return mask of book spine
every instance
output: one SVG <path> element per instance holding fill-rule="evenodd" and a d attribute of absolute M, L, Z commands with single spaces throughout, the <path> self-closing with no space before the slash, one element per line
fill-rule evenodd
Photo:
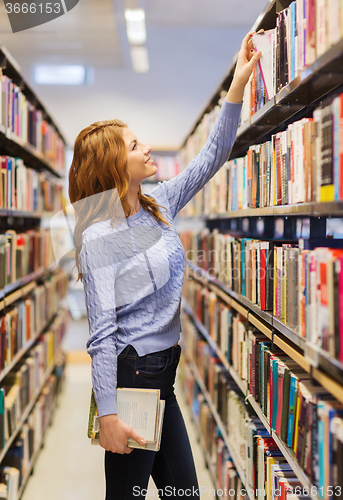
<path fill-rule="evenodd" d="M 320 200 L 324 202 L 327 201 L 333 201 L 334 197 L 333 171 L 332 168 L 333 164 L 332 159 L 332 109 L 331 103 L 329 104 L 323 105 L 322 113 L 321 130 L 321 177 Z"/>
<path fill-rule="evenodd" d="M 339 145 L 340 133 L 339 127 L 340 125 L 340 110 L 341 100 L 339 96 L 333 100 L 332 105 L 332 114 L 333 136 L 332 144 L 333 150 L 333 172 L 334 194 L 334 199 L 339 201 L 340 197 L 341 184 L 340 173 L 340 167 L 339 163 L 340 157 L 340 143 Z"/>
<path fill-rule="evenodd" d="M 339 199 L 342 200 L 343 198 L 343 93 L 341 93 L 339 97 L 340 98 L 339 117 L 339 179 L 340 179 L 339 183 L 340 187 L 339 194 Z M 343 6 L 341 6 L 342 18 L 342 24 L 343 22 Z M 343 31 L 343 23 L 342 25 L 342 33 Z"/>

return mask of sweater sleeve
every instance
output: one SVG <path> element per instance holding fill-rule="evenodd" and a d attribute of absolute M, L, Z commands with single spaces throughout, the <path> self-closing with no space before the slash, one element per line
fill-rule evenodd
<path fill-rule="evenodd" d="M 115 296 L 115 280 L 116 268 L 114 264 L 109 265 L 105 255 L 106 247 L 99 253 L 99 245 L 95 245 L 89 242 L 83 243 L 80 255 L 80 259 L 82 266 L 85 300 L 90 332 L 90 336 L 87 343 L 87 351 L 92 359 L 92 380 L 94 395 L 100 417 L 109 414 L 117 414 L 116 392 L 117 382 L 117 345 L 116 332 L 118 328 L 117 322 Z M 102 267 L 103 263 L 108 264 Z"/>
<path fill-rule="evenodd" d="M 213 176 L 228 159 L 235 139 L 242 105 L 241 103 L 230 103 L 225 100 L 205 145 L 198 156 L 193 159 L 186 169 L 171 180 L 162 183 L 165 187 L 166 195 L 169 203 L 170 215 L 173 218 L 203 187 Z"/>

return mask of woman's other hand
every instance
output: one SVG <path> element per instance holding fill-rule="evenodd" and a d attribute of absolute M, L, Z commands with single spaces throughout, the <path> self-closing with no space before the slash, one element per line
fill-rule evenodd
<path fill-rule="evenodd" d="M 142 445 L 146 445 L 146 441 L 127 424 L 118 418 L 116 414 L 111 414 L 100 417 L 100 423 L 99 436 L 100 446 L 106 450 L 114 453 L 125 454 L 130 454 L 133 450 L 133 448 L 128 447 L 127 444 L 129 437 L 133 438 L 138 443 Z"/>
<path fill-rule="evenodd" d="M 244 89 L 249 79 L 255 65 L 262 55 L 261 51 L 255 52 L 253 48 L 252 36 L 256 32 L 252 32 L 247 34 L 243 41 L 238 55 L 237 62 L 233 78 L 226 100 L 233 103 L 242 103 L 243 97 Z"/>

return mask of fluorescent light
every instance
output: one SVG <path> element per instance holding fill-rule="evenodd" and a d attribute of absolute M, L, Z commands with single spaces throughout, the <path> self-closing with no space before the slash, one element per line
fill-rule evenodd
<path fill-rule="evenodd" d="M 75 65 L 39 65 L 34 68 L 34 80 L 37 84 L 58 85 L 83 85 L 87 83 L 87 74 L 85 66 Z"/>
<path fill-rule="evenodd" d="M 131 58 L 133 69 L 135 72 L 140 73 L 145 73 L 149 71 L 149 62 L 147 49 L 145 47 L 137 46 L 132 46 L 130 50 L 131 54 Z"/>
<path fill-rule="evenodd" d="M 140 8 L 135 9 L 126 9 L 125 12 L 126 25 L 127 35 L 130 44 L 139 45 L 144 44 L 146 41 L 145 10 Z"/>
<path fill-rule="evenodd" d="M 133 9 L 125 9 L 125 19 L 128 21 L 137 22 L 141 21 L 145 21 L 145 13 L 144 9 L 140 8 L 137 8 Z"/>

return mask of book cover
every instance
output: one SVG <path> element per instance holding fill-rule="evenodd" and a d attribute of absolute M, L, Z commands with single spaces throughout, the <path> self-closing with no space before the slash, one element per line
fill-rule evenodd
<path fill-rule="evenodd" d="M 276 430 L 276 425 L 278 410 L 278 368 L 279 360 L 276 358 L 274 358 L 272 363 L 272 367 L 273 389 L 273 409 L 271 426 L 274 431 Z"/>
<path fill-rule="evenodd" d="M 340 200 L 342 180 L 340 176 L 341 173 L 340 168 L 340 138 L 341 130 L 340 132 L 341 112 L 341 96 L 338 96 L 333 99 L 332 104 L 332 145 L 333 167 L 334 194 L 334 200 Z"/>
<path fill-rule="evenodd" d="M 262 311 L 266 310 L 266 282 L 267 278 L 266 275 L 267 271 L 266 258 L 268 247 L 269 246 L 267 242 L 261 242 L 260 257 L 260 281 L 259 285 L 260 291 L 260 307 Z"/>
<path fill-rule="evenodd" d="M 303 466 L 303 459 L 305 440 L 306 422 L 307 412 L 310 395 L 305 392 L 302 384 L 300 381 L 299 386 L 299 390 L 301 401 L 300 408 L 301 408 L 299 417 L 298 428 L 298 434 L 296 451 L 296 455 L 299 465 Z"/>
<path fill-rule="evenodd" d="M 276 420 L 275 429 L 276 432 L 280 437 L 281 433 L 282 412 L 283 410 L 283 385 L 284 381 L 285 365 L 280 361 L 278 364 L 278 397 L 277 416 Z"/>
<path fill-rule="evenodd" d="M 160 405 L 160 390 L 148 389 L 124 388 L 117 388 L 117 414 L 119 418 L 129 425 L 141 435 L 148 443 L 144 446 L 140 445 L 131 438 L 128 441 L 128 446 L 146 449 L 149 443 L 152 445 L 156 443 L 159 431 L 162 425 L 164 405 Z M 93 390 L 91 396 L 88 425 L 88 437 L 93 440 L 93 444 L 98 444 L 99 434 L 99 420 L 97 408 Z"/>
<path fill-rule="evenodd" d="M 289 385 L 290 381 L 290 369 L 286 366 L 285 368 L 283 386 L 283 394 L 282 411 L 281 428 L 281 432 L 280 436 L 282 441 L 286 442 L 287 440 L 288 418 L 289 410 L 289 397 L 290 389 Z"/>
<path fill-rule="evenodd" d="M 299 389 L 299 385 L 298 384 L 297 392 L 295 398 L 295 411 L 294 426 L 294 430 L 292 448 L 296 454 L 298 442 L 299 418 L 300 420 L 301 407 L 302 399 L 301 394 Z"/>
<path fill-rule="evenodd" d="M 339 299 L 339 277 L 341 269 L 341 264 L 338 258 L 334 260 L 333 267 L 333 291 L 334 295 L 333 299 L 334 305 L 333 304 L 334 312 L 334 356 L 336 359 L 340 359 L 340 311 L 339 306 L 340 308 Z"/>
<path fill-rule="evenodd" d="M 339 334 L 340 351 L 339 358 L 342 363 L 343 361 L 343 313 L 342 315 L 343 307 L 343 257 L 341 257 L 337 259 L 339 262 L 339 268 L 338 285 L 339 293 L 338 291 L 339 297 L 339 308 L 340 312 L 339 319 L 339 328 L 340 336 Z"/>
<path fill-rule="evenodd" d="M 316 12 L 316 56 L 319 57 L 326 52 L 326 47 L 326 0 L 316 0 L 316 6 L 315 4 Z"/>
<path fill-rule="evenodd" d="M 270 100 L 274 93 L 273 84 L 274 64 L 273 57 L 273 53 L 275 42 L 275 35 L 276 37 L 275 28 L 261 33 L 257 33 L 252 36 L 253 43 L 256 51 L 261 51 L 262 55 L 258 63 L 263 81 L 264 86 L 266 93 L 267 100 Z"/>
<path fill-rule="evenodd" d="M 296 376 L 292 372 L 290 375 L 290 382 L 289 405 L 288 425 L 287 436 L 287 446 L 292 447 L 293 438 L 294 432 L 294 422 L 295 418 L 296 400 L 297 389 L 298 381 Z"/>
<path fill-rule="evenodd" d="M 339 120 L 340 118 L 339 125 L 339 131 L 340 135 L 339 142 L 339 174 L 340 184 L 339 199 L 343 199 L 343 136 L 342 138 L 343 132 L 343 93 L 341 93 L 339 97 L 340 99 Z M 341 8 L 342 22 L 342 27 L 343 25 L 343 7 Z"/>
<path fill-rule="evenodd" d="M 305 8 L 306 14 L 306 19 L 305 24 L 306 28 L 305 33 L 305 65 L 308 66 L 314 62 L 316 58 L 316 25 L 315 0 L 306 0 Z"/>
<path fill-rule="evenodd" d="M 320 201 L 325 202 L 334 200 L 334 186 L 333 171 L 332 148 L 332 108 L 331 99 L 330 99 L 323 102 L 321 106 L 322 110 L 321 115 L 321 176 L 320 197 Z"/>

